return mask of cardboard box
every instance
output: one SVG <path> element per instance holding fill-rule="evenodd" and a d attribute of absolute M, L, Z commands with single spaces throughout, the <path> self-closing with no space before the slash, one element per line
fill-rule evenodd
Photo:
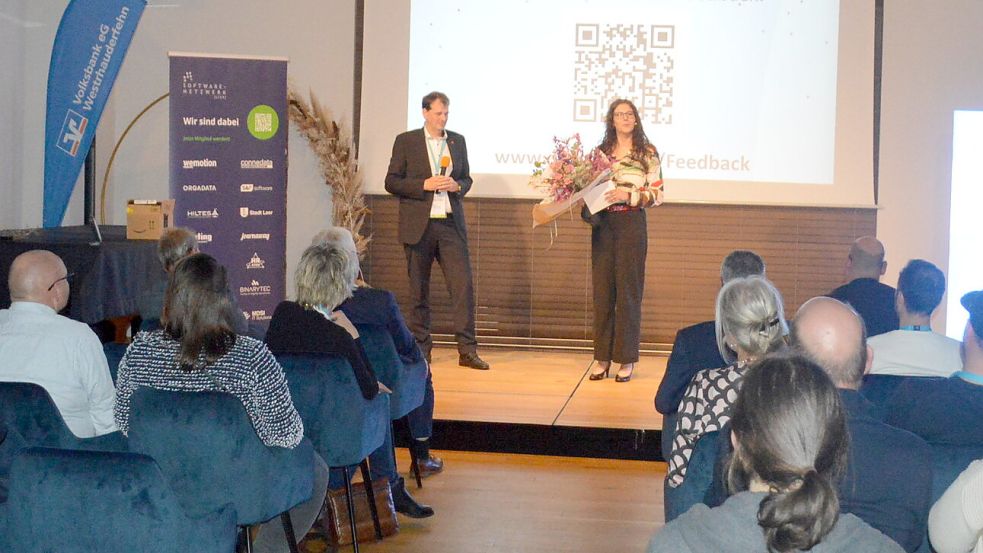
<path fill-rule="evenodd" d="M 170 228 L 173 224 L 173 214 L 176 200 L 169 199 L 167 200 L 129 200 L 127 206 L 127 230 L 126 235 L 127 239 L 158 240 L 166 228 Z"/>

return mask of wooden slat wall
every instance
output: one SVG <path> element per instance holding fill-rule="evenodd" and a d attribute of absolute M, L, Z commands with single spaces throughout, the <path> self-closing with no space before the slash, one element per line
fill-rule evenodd
<path fill-rule="evenodd" d="M 719 286 L 719 264 L 725 255 L 735 249 L 753 249 L 766 260 L 768 276 L 783 293 L 787 314 L 791 316 L 803 301 L 835 288 L 842 280 L 842 267 L 851 242 L 858 236 L 876 233 L 876 213 L 874 209 L 747 206 L 691 204 L 667 204 L 648 211 L 649 242 L 642 326 L 642 345 L 649 349 L 671 344 L 677 328 L 713 318 L 715 297 Z M 590 264 L 590 228 L 577 217 L 560 217 L 555 228 L 556 236 L 552 241 L 548 227 L 531 228 L 532 200 L 478 198 L 465 200 L 475 281 L 479 340 L 521 344 L 538 343 L 580 344 L 592 338 L 592 318 Z M 372 213 L 365 227 L 373 239 L 362 265 L 366 279 L 374 286 L 394 290 L 405 313 L 408 308 L 405 254 L 397 238 L 397 201 L 393 196 L 369 196 L 367 200 Z M 435 263 L 431 290 L 434 333 L 450 334 L 449 297 L 439 268 Z"/>

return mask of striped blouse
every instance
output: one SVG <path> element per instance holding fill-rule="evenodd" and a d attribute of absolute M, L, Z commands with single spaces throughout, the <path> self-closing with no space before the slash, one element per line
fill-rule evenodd
<path fill-rule="evenodd" d="M 627 157 L 619 161 L 615 161 L 613 166 L 614 172 L 612 179 L 618 187 L 628 190 L 630 194 L 630 198 L 627 204 L 632 207 L 645 208 L 657 206 L 663 203 L 663 183 L 660 159 L 654 155 L 647 158 L 648 170 L 645 170 L 640 162 L 634 159 Z"/>
<path fill-rule="evenodd" d="M 262 342 L 246 336 L 237 336 L 234 346 L 223 356 L 205 369 L 183 371 L 176 360 L 181 344 L 162 330 L 138 333 L 133 342 L 128 348 L 119 366 L 114 417 L 121 431 L 127 435 L 131 393 L 141 386 L 170 391 L 223 391 L 234 395 L 241 401 L 261 441 L 268 446 L 292 448 L 299 444 L 303 436 L 303 423 L 292 402 L 284 373 L 277 361 Z"/>

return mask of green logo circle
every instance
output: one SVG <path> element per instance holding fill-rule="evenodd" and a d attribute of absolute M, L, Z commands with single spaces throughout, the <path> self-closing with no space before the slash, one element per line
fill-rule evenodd
<path fill-rule="evenodd" d="M 247 127 L 249 131 L 256 139 L 263 140 L 268 140 L 276 135 L 279 125 L 279 120 L 275 109 L 267 105 L 258 105 L 249 112 L 247 119 Z"/>

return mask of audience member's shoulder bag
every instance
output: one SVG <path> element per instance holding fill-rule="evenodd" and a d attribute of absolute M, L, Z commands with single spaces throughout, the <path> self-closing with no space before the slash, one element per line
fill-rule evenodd
<path fill-rule="evenodd" d="M 325 505 L 325 514 L 322 520 L 326 537 L 335 546 L 352 544 L 351 528 L 345 490 L 342 488 L 337 490 L 328 490 Z M 378 478 L 371 483 L 380 520 L 383 537 L 395 535 L 399 529 L 388 480 L 384 478 Z M 375 532 L 364 482 L 352 484 L 352 493 L 355 509 L 356 527 L 359 541 L 375 541 Z"/>

